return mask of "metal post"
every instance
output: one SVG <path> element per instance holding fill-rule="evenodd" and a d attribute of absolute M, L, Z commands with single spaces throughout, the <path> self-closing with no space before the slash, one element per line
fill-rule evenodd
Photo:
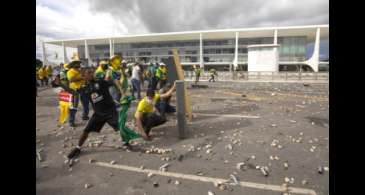
<path fill-rule="evenodd" d="M 177 123 L 179 135 L 179 138 L 182 139 L 186 137 L 186 126 L 185 109 L 185 105 L 184 96 L 185 98 L 184 89 L 184 81 L 178 80 L 176 82 L 176 92 L 177 110 Z"/>

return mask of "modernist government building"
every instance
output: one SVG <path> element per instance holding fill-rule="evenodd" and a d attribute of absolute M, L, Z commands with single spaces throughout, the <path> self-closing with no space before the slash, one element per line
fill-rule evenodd
<path fill-rule="evenodd" d="M 146 63 L 153 62 L 159 62 L 164 59 L 172 57 L 172 53 L 171 49 L 177 49 L 184 69 L 188 69 L 194 64 L 199 65 L 207 70 L 213 67 L 218 70 L 222 71 L 226 70 L 253 71 L 313 71 L 315 72 L 328 70 L 328 58 L 324 59 L 320 59 L 320 46 L 322 41 L 326 40 L 328 45 L 329 25 L 312 25 L 308 26 L 274 27 L 233 29 L 179 32 L 116 36 L 95 38 L 80 39 L 58 40 L 43 42 L 43 54 L 47 53 L 46 48 L 47 44 L 57 45 L 63 47 L 63 60 L 67 64 L 66 51 L 66 47 L 76 48 L 81 59 L 87 64 L 95 64 L 100 60 L 108 58 L 113 55 L 120 55 L 129 62 L 137 61 Z M 44 54 L 43 61 L 48 62 Z"/>

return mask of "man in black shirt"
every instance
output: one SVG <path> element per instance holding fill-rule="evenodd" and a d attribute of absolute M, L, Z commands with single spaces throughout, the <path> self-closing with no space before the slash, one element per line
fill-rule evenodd
<path fill-rule="evenodd" d="M 103 78 L 105 79 L 93 80 L 93 72 L 90 70 L 88 70 L 85 75 L 85 79 L 89 82 L 87 87 L 89 92 L 90 101 L 91 100 L 94 112 L 87 124 L 80 138 L 77 146 L 69 153 L 68 158 L 71 159 L 79 155 L 81 151 L 81 147 L 88 137 L 90 132 L 100 132 L 105 123 L 108 123 L 115 131 L 119 131 L 118 124 L 118 114 L 116 110 L 116 106 L 114 102 L 112 97 L 109 92 L 109 87 L 113 85 L 113 81 L 108 77 Z"/>

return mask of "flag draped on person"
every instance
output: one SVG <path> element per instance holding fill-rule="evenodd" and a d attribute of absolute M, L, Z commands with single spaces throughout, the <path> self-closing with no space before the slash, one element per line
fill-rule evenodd
<path fill-rule="evenodd" d="M 118 119 L 120 135 L 122 138 L 123 142 L 128 143 L 130 140 L 135 139 L 141 137 L 141 135 L 140 135 L 133 130 L 127 127 L 126 128 L 127 114 L 128 110 L 132 101 L 135 100 L 135 97 L 131 96 L 126 96 L 122 98 L 120 102 L 122 108 L 119 113 L 119 117 Z"/>

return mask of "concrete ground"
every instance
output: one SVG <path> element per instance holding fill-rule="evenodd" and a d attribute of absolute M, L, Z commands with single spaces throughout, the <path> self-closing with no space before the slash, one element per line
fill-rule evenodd
<path fill-rule="evenodd" d="M 210 88 L 188 88 L 194 115 L 193 122 L 188 124 L 189 130 L 188 138 L 182 140 L 178 139 L 175 115 L 170 116 L 167 123 L 153 130 L 154 140 L 146 143 L 140 139 L 135 140 L 141 148 L 159 147 L 173 150 L 166 154 L 148 154 L 138 151 L 128 151 L 120 147 L 120 136 L 107 125 L 103 129 L 100 134 L 91 134 L 79 159 L 70 169 L 64 162 L 66 154 L 75 146 L 84 126 L 80 116 L 82 109 L 80 105 L 77 120 L 79 126 L 73 131 L 67 125 L 62 129 L 57 128 L 58 104 L 56 95 L 53 89 L 41 88 L 36 102 L 37 120 L 37 150 L 41 150 L 42 161 L 36 160 L 36 185 L 37 194 L 71 194 L 96 194 L 152 194 L 172 194 L 176 195 L 195 194 L 206 194 L 210 191 L 216 194 L 283 194 L 280 192 L 267 189 L 232 186 L 223 191 L 211 183 L 156 175 L 148 179 L 147 174 L 98 166 L 88 162 L 90 158 L 102 162 L 109 162 L 114 160 L 116 164 L 138 167 L 143 166 L 147 169 L 158 170 L 161 165 L 169 162 L 168 172 L 172 172 L 195 175 L 199 173 L 206 177 L 228 179 L 232 173 L 241 181 L 282 186 L 286 176 L 295 180 L 289 186 L 314 190 L 318 194 L 329 194 L 329 170 L 320 175 L 317 171 L 318 166 L 329 167 L 328 84 L 312 84 L 308 86 L 298 83 L 266 83 L 200 82 Z M 266 178 L 255 166 L 268 166 L 269 174 Z M 136 103 L 133 104 L 129 112 L 129 126 L 133 127 L 132 118 Z M 237 118 L 226 116 L 229 114 L 233 115 L 256 116 L 260 118 Z M 245 170 L 237 170 L 236 164 L 244 161 L 247 166 Z M 87 189 L 83 188 L 86 183 L 92 186 Z M 285 162 L 290 166 L 286 169 L 283 167 Z M 207 116 L 203 114 L 216 114 L 216 116 Z M 158 183 L 158 187 L 153 186 L 154 181 Z M 162 158 L 169 157 L 168 162 Z M 181 183 L 175 186 L 176 180 Z M 303 180 L 308 181 L 303 186 Z M 174 97 L 171 104 L 175 104 Z M 233 148 L 226 147 L 230 144 Z M 98 142 L 102 145 L 96 146 Z"/>

